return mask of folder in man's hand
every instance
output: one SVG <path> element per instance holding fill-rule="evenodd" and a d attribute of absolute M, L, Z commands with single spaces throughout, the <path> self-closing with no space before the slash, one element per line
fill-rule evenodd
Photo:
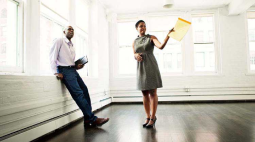
<path fill-rule="evenodd" d="M 191 25 L 191 22 L 185 20 L 181 18 L 178 18 L 178 19 L 174 28 L 174 32 L 172 32 L 167 36 L 169 36 L 174 39 L 178 41 L 181 41 L 188 31 Z"/>
<path fill-rule="evenodd" d="M 87 56 L 84 56 L 75 61 L 75 66 L 78 66 L 78 64 L 86 65 L 84 64 L 88 63 L 88 61 Z"/>

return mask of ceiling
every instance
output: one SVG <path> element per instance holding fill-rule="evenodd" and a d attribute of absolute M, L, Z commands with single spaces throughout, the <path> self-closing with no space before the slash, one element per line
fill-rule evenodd
<path fill-rule="evenodd" d="M 185 10 L 204 9 L 209 9 L 214 8 L 223 7 L 229 4 L 232 0 L 174 0 L 174 5 L 171 9 L 167 9 L 163 8 L 163 6 L 164 0 L 99 0 L 105 7 L 111 11 L 119 14 L 134 13 L 152 12 L 156 12 L 174 10 Z"/>

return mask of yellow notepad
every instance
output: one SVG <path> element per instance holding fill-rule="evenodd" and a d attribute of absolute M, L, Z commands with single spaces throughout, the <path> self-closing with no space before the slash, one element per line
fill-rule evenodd
<path fill-rule="evenodd" d="M 175 32 L 169 33 L 171 34 L 167 35 L 174 39 L 178 41 L 181 41 L 188 31 L 191 25 L 191 22 L 184 20 L 185 19 L 178 18 L 178 19 L 174 28 Z"/>

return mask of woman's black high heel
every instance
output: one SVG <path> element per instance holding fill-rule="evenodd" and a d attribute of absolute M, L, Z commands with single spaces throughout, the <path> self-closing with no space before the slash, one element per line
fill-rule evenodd
<path fill-rule="evenodd" d="M 157 118 L 155 116 L 155 119 L 149 119 L 155 123 L 148 125 L 147 125 L 144 127 L 149 128 L 153 128 L 155 125 Z"/>
<path fill-rule="evenodd" d="M 147 127 L 145 126 L 150 122 L 148 121 L 148 122 L 143 124 L 143 127 Z M 146 118 L 147 120 L 150 120 L 150 118 Z"/>

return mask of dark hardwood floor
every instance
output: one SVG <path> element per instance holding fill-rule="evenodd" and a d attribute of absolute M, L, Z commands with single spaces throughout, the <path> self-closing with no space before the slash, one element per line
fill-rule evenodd
<path fill-rule="evenodd" d="M 142 125 L 145 119 L 145 112 L 142 104 L 113 104 L 97 112 L 96 115 L 100 117 L 109 117 L 110 121 L 101 127 L 86 129 L 83 128 L 83 120 L 77 121 L 66 127 L 38 139 L 33 142 L 255 142 L 255 103 L 249 102 L 251 103 L 203 103 L 169 104 L 159 104 L 157 114 L 157 118 L 156 127 L 152 129 L 143 128 Z"/>

